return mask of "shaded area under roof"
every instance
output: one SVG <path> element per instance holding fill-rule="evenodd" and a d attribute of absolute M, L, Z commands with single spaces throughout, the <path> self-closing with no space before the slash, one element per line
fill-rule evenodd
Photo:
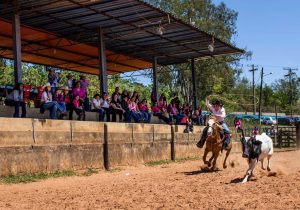
<path fill-rule="evenodd" d="M 214 53 L 209 52 L 208 46 L 212 41 L 212 36 L 140 0 L 21 0 L 17 0 L 22 26 L 21 32 L 22 40 L 22 61 L 49 65 L 71 70 L 95 74 L 99 73 L 98 48 L 98 29 L 100 25 L 104 32 L 104 38 L 106 45 L 106 51 L 108 63 L 107 69 L 109 74 L 126 72 L 148 68 L 152 66 L 153 57 L 157 57 L 158 64 L 165 65 L 188 62 L 188 59 L 211 56 L 239 53 L 243 51 L 216 38 L 214 40 Z M 0 6 L 0 48 L 0 56 L 9 58 L 13 56 L 12 49 L 11 21 L 14 8 L 11 1 L 1 1 Z"/>

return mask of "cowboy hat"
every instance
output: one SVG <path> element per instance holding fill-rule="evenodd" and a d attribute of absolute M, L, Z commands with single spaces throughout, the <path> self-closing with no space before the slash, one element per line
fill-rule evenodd
<path fill-rule="evenodd" d="M 45 88 L 46 87 L 51 87 L 51 85 L 48 81 L 43 87 Z"/>
<path fill-rule="evenodd" d="M 57 88 L 60 90 L 69 90 L 69 88 L 64 86 Z"/>

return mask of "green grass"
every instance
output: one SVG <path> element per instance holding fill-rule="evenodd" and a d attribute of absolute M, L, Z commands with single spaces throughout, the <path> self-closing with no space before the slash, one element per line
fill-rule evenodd
<path fill-rule="evenodd" d="M 22 173 L 15 175 L 11 175 L 0 177 L 0 182 L 7 184 L 11 184 L 24 183 L 34 182 L 51 178 L 64 177 L 68 177 L 78 175 L 73 171 L 65 170 L 67 171 L 58 171 L 51 173 L 44 173 L 46 172 L 28 174 L 24 173 Z"/>
<path fill-rule="evenodd" d="M 87 171 L 86 171 L 81 175 L 86 176 L 90 176 L 96 173 L 98 173 L 97 170 L 96 170 L 92 168 L 88 168 Z"/>
<path fill-rule="evenodd" d="M 120 168 L 110 168 L 107 172 L 111 173 L 118 172 L 119 172 L 123 170 Z"/>
<path fill-rule="evenodd" d="M 174 160 L 176 161 L 168 160 L 164 160 L 154 161 L 150 161 L 144 164 L 147 166 L 153 167 L 156 166 L 169 164 L 174 163 L 183 163 L 187 161 L 194 160 L 199 160 L 199 157 L 188 157 L 184 158 L 179 158 Z"/>

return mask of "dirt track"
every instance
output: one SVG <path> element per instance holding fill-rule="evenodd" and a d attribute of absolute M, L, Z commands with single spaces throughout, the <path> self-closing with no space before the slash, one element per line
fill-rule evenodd
<path fill-rule="evenodd" d="M 35 183 L 12 185 L 0 185 L 0 209 L 221 209 L 300 209 L 300 151 L 274 153 L 271 168 L 274 173 L 269 174 L 257 167 L 255 171 L 256 178 L 245 184 L 238 184 L 246 169 L 246 161 L 238 155 L 232 155 L 230 159 L 231 165 L 228 169 L 210 173 L 200 170 L 200 166 L 204 164 L 199 161 L 189 161 L 184 163 L 164 165 L 152 167 L 141 166 L 133 168 L 125 168 L 117 172 L 101 172 L 88 177 L 76 177 L 52 179 Z"/>

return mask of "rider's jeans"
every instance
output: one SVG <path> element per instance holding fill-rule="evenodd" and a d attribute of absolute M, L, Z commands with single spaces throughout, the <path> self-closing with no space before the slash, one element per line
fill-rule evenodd
<path fill-rule="evenodd" d="M 226 134 L 230 134 L 230 130 L 227 124 L 225 123 L 227 122 L 222 122 L 221 125 L 222 125 L 224 130 Z"/>
<path fill-rule="evenodd" d="M 225 148 L 228 144 L 229 146 L 230 140 L 230 132 L 229 128 L 225 122 L 222 122 L 221 125 L 223 126 L 225 137 L 224 144 L 225 142 Z"/>

